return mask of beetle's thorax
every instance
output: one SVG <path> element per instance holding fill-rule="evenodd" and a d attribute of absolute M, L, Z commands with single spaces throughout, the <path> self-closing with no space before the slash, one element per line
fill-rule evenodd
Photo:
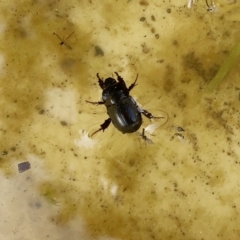
<path fill-rule="evenodd" d="M 116 82 L 111 81 L 111 82 L 109 81 L 107 87 L 103 88 L 102 99 L 105 103 L 106 107 L 107 106 L 114 104 L 117 104 L 123 99 L 128 96 L 128 95 L 125 89 L 122 89 L 121 85 L 113 79 L 110 79 L 115 81 Z M 110 80 L 109 78 L 105 80 L 105 81 Z"/>

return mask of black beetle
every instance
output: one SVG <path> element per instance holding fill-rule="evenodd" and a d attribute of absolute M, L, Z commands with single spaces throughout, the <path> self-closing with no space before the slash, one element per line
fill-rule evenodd
<path fill-rule="evenodd" d="M 102 96 L 102 101 L 97 102 L 85 101 L 87 102 L 96 105 L 104 104 L 106 106 L 109 117 L 105 122 L 99 126 L 101 127 L 90 136 L 92 136 L 96 133 L 102 130 L 104 131 L 110 124 L 112 122 L 117 129 L 124 134 L 127 133 L 131 133 L 135 132 L 139 129 L 142 124 L 142 119 L 141 114 L 145 115 L 148 119 L 157 118 L 164 118 L 162 117 L 154 117 L 152 114 L 145 110 L 140 108 L 135 101 L 129 94 L 132 89 L 136 86 L 136 82 L 138 77 L 138 75 L 133 83 L 127 88 L 125 82 L 121 76 L 116 72 L 115 73 L 117 76 L 117 80 L 110 77 L 105 79 L 105 82 L 100 78 L 98 72 L 97 75 L 99 86 L 103 89 Z"/>

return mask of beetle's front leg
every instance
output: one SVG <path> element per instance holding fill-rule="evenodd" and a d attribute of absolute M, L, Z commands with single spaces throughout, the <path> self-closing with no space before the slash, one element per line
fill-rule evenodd
<path fill-rule="evenodd" d="M 145 116 L 150 119 L 155 119 L 153 118 L 158 119 L 163 118 L 165 117 L 156 117 L 151 114 L 151 113 L 146 110 L 142 109 L 140 109 L 140 112 Z"/>
<path fill-rule="evenodd" d="M 85 100 L 86 102 L 92 104 L 97 105 L 101 105 L 105 103 L 103 101 L 93 102 Z"/>
<path fill-rule="evenodd" d="M 128 88 L 128 92 L 129 92 L 138 84 L 136 84 L 138 77 L 138 73 L 136 77 L 136 78 L 134 82 L 134 83 L 131 84 Z"/>
<path fill-rule="evenodd" d="M 126 86 L 125 82 L 121 76 L 116 72 L 114 73 L 117 75 L 117 79 L 120 84 L 125 88 L 126 88 Z"/>
<path fill-rule="evenodd" d="M 94 135 L 98 132 L 102 130 L 103 132 L 106 128 L 107 129 L 111 122 L 111 119 L 109 118 L 106 120 L 105 120 L 103 124 L 101 124 L 99 129 L 92 134 L 91 133 L 91 137 Z"/>
<path fill-rule="evenodd" d="M 104 83 L 102 79 L 100 78 L 98 72 L 97 75 L 99 85 L 103 90 L 104 86 L 103 87 Z"/>

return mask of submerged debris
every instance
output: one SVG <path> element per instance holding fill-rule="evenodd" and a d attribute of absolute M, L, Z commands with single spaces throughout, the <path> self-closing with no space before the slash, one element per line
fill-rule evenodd
<path fill-rule="evenodd" d="M 238 59 L 240 56 L 240 43 L 239 41 L 231 51 L 227 58 L 220 68 L 216 75 L 215 76 L 209 83 L 206 89 L 207 92 L 209 92 L 217 88 L 217 87 L 225 78 L 225 77 L 230 70 L 233 66 L 233 65 L 237 63 Z"/>
<path fill-rule="evenodd" d="M 95 46 L 95 56 L 104 56 L 104 52 L 99 46 Z"/>
<path fill-rule="evenodd" d="M 23 162 L 18 164 L 18 169 L 19 173 L 21 173 L 31 168 L 31 166 L 29 162 L 27 161 L 28 162 Z"/>
<path fill-rule="evenodd" d="M 75 139 L 74 141 L 75 145 L 79 147 L 83 147 L 87 149 L 90 149 L 94 147 L 94 146 L 97 142 L 97 141 L 92 139 L 89 137 L 89 133 L 83 130 L 81 130 L 79 131 L 80 137 L 80 139 Z"/>

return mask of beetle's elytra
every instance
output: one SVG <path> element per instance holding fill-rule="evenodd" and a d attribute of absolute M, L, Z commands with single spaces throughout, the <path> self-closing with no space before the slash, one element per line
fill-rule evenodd
<path fill-rule="evenodd" d="M 112 122 L 115 127 L 124 134 L 127 133 L 131 133 L 135 132 L 139 129 L 142 124 L 142 118 L 141 114 L 145 115 L 148 119 L 157 118 L 164 118 L 162 117 L 154 117 L 152 114 L 145 110 L 140 108 L 135 101 L 130 95 L 130 91 L 136 86 L 138 75 L 133 83 L 128 87 L 126 86 L 125 82 L 121 76 L 116 72 L 115 73 L 117 76 L 117 80 L 110 77 L 103 80 L 100 78 L 98 72 L 97 75 L 99 85 L 103 91 L 102 94 L 102 101 L 97 102 L 85 101 L 95 105 L 105 104 L 109 118 L 105 120 L 103 124 L 101 124 L 99 129 L 92 134 L 91 136 L 100 131 L 104 131 L 110 124 Z"/>

